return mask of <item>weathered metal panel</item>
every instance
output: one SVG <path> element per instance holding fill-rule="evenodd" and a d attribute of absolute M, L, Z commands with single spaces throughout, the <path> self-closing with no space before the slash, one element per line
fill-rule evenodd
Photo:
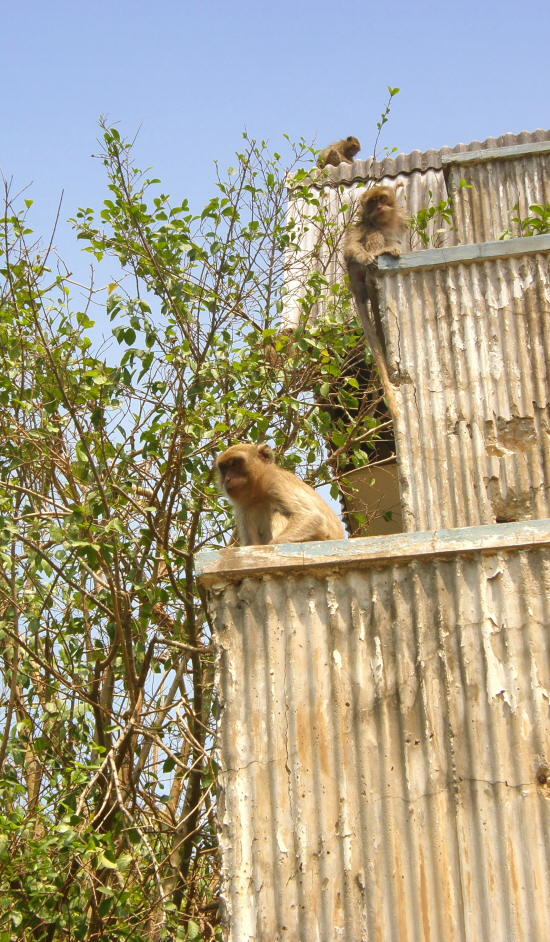
<path fill-rule="evenodd" d="M 550 278 L 549 267 L 550 235 L 437 250 L 379 260 L 379 292 L 389 374 L 394 394 L 394 424 L 405 529 L 418 530 L 550 516 Z"/>
<path fill-rule="evenodd" d="M 201 567 L 215 623 L 220 701 L 220 827 L 228 942 L 329 942 L 546 942 L 550 920 L 550 751 L 548 713 L 550 689 L 550 520 L 529 523 L 296 546 L 246 548 L 202 557 Z"/>
<path fill-rule="evenodd" d="M 521 235 L 518 225 L 511 220 L 519 214 L 512 210 L 518 205 L 520 219 L 532 214 L 529 209 L 530 205 L 550 202 L 550 141 L 444 156 L 443 161 L 449 191 L 454 193 L 454 218 L 459 243 L 480 242 L 498 239 L 508 231 L 517 236 Z M 460 188 L 461 177 L 467 180 L 469 188 Z"/>
<path fill-rule="evenodd" d="M 343 241 L 345 229 L 354 210 L 355 203 L 352 191 L 343 187 L 326 187 L 318 192 L 319 209 L 300 196 L 294 196 L 290 193 L 287 218 L 294 223 L 298 250 L 287 251 L 281 320 L 284 328 L 295 328 L 304 313 L 300 301 L 308 292 L 307 279 L 314 271 L 319 273 L 332 285 L 342 280 L 344 275 L 343 252 Z M 327 306 L 330 302 L 327 298 L 324 302 L 320 302 L 310 314 L 311 322 L 327 312 Z"/>

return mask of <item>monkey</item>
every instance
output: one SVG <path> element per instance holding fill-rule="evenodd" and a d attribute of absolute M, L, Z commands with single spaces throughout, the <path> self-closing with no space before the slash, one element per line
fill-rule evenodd
<path fill-rule="evenodd" d="M 348 137 L 329 145 L 320 152 L 317 161 L 318 168 L 323 168 L 328 165 L 338 166 L 341 162 L 352 163 L 352 158 L 361 149 L 361 144 L 357 138 L 349 135 Z"/>
<path fill-rule="evenodd" d="M 349 227 L 346 233 L 344 244 L 344 255 L 353 285 L 355 270 L 354 266 L 359 266 L 364 280 L 365 267 L 373 262 L 380 255 L 386 253 L 396 256 L 400 255 L 400 239 L 407 225 L 405 213 L 396 203 L 394 190 L 386 186 L 375 186 L 363 192 L 359 201 L 358 220 Z"/>
<path fill-rule="evenodd" d="M 402 234 L 407 227 L 407 218 L 403 209 L 396 204 L 395 193 L 390 187 L 377 185 L 365 191 L 360 197 L 357 219 L 347 230 L 344 240 L 344 257 L 349 275 L 351 288 L 356 301 L 360 305 L 364 305 L 369 297 L 370 299 L 377 333 L 384 349 L 385 345 L 376 295 L 372 266 L 378 256 L 387 253 L 397 257 L 401 251 L 400 243 Z"/>
<path fill-rule="evenodd" d="M 216 459 L 220 488 L 229 498 L 234 506 L 240 546 L 274 544 L 343 539 L 345 535 L 342 524 L 334 512 L 315 490 L 289 471 L 275 464 L 272 449 L 266 444 L 234 444 Z"/>

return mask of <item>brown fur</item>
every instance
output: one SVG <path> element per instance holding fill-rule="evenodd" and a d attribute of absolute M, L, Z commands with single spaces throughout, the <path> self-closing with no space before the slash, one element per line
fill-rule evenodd
<path fill-rule="evenodd" d="M 276 544 L 319 540 L 344 539 L 344 530 L 337 516 L 316 491 L 292 473 L 276 465 L 271 449 L 267 445 L 235 444 L 216 459 L 220 488 L 233 502 L 240 545 Z"/>
<path fill-rule="evenodd" d="M 329 145 L 321 151 L 318 157 L 317 162 L 318 167 L 322 168 L 328 165 L 338 166 L 341 162 L 352 163 L 354 155 L 360 150 L 361 145 L 358 139 L 352 136 L 348 137 Z"/>
<path fill-rule="evenodd" d="M 363 193 L 360 198 L 356 221 L 348 228 L 344 242 L 344 256 L 348 270 L 352 289 L 357 297 L 364 302 L 367 295 L 365 280 L 368 266 L 372 264 L 379 255 L 387 253 L 399 257 L 401 237 L 407 226 L 407 220 L 404 210 L 396 204 L 395 193 L 389 186 L 374 186 Z"/>

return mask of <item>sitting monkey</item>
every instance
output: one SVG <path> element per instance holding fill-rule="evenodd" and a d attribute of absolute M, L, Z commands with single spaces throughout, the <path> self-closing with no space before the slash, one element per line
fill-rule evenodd
<path fill-rule="evenodd" d="M 352 163 L 352 158 L 360 150 L 361 145 L 358 139 L 352 136 L 348 137 L 329 145 L 320 152 L 317 161 L 317 167 L 322 168 L 328 165 L 338 166 L 341 162 Z"/>
<path fill-rule="evenodd" d="M 341 539 L 345 537 L 343 526 L 334 512 L 315 490 L 291 472 L 276 465 L 272 450 L 268 445 L 235 444 L 215 460 L 221 489 L 234 505 L 239 542 L 241 546 Z"/>

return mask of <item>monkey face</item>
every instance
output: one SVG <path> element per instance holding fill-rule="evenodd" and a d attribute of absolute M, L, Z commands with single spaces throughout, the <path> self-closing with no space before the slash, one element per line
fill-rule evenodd
<path fill-rule="evenodd" d="M 237 499 L 247 490 L 249 483 L 249 476 L 246 467 L 246 461 L 244 457 L 236 455 L 231 457 L 222 456 L 218 459 L 217 464 L 220 480 L 220 487 L 230 498 Z"/>
<path fill-rule="evenodd" d="M 265 466 L 273 463 L 274 458 L 273 453 L 269 446 L 265 444 L 256 445 L 246 444 L 239 444 L 232 446 L 217 458 L 216 465 L 219 475 L 219 481 L 220 487 L 231 500 L 240 503 L 248 502 L 254 498 L 254 483 Z"/>
<path fill-rule="evenodd" d="M 386 221 L 392 219 L 395 211 L 395 197 L 393 191 L 387 187 L 381 186 L 377 186 L 367 191 L 361 198 L 361 215 L 364 221 L 379 228 L 383 228 Z"/>
<path fill-rule="evenodd" d="M 361 145 L 359 141 L 356 137 L 352 136 L 347 136 L 345 143 L 345 153 L 347 157 L 352 157 L 360 151 Z"/>

